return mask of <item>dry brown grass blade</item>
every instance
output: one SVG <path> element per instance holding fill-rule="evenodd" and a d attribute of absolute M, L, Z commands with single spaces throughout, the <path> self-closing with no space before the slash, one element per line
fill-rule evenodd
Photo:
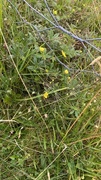
<path fill-rule="evenodd" d="M 99 71 L 101 76 L 101 61 L 100 63 L 101 59 L 101 56 L 99 56 L 91 62 L 90 65 L 94 65 L 96 63 L 99 67 Z"/>
<path fill-rule="evenodd" d="M 94 64 L 99 62 L 101 60 L 101 56 L 99 56 L 91 62 L 90 65 L 94 65 Z"/>

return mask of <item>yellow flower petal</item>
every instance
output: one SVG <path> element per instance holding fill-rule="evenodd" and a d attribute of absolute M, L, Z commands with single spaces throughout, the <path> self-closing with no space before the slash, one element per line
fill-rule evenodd
<path fill-rule="evenodd" d="M 68 74 L 69 73 L 67 69 L 64 71 L 64 74 Z"/>
<path fill-rule="evenodd" d="M 53 10 L 53 14 L 56 15 L 57 15 L 57 10 Z"/>
<path fill-rule="evenodd" d="M 46 71 L 46 73 L 50 72 L 47 70 L 49 69 L 44 70 Z"/>
<path fill-rule="evenodd" d="M 62 51 L 62 56 L 66 58 L 66 55 L 64 51 L 62 49 L 61 53 Z"/>
<path fill-rule="evenodd" d="M 40 52 L 44 52 L 45 50 L 46 49 L 40 46 L 39 50 L 40 48 Z"/>
<path fill-rule="evenodd" d="M 48 92 L 45 92 L 43 95 L 44 98 L 48 98 L 48 94 L 49 96 Z"/>

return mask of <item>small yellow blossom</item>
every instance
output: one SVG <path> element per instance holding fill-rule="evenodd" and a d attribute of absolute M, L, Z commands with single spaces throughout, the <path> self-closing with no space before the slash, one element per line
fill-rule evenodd
<path fill-rule="evenodd" d="M 75 9 L 72 9 L 72 12 L 75 12 Z"/>
<path fill-rule="evenodd" d="M 40 52 L 44 52 L 45 50 L 45 48 L 40 46 L 39 50 L 40 48 Z"/>
<path fill-rule="evenodd" d="M 62 49 L 61 53 L 62 51 L 62 55 L 65 59 L 66 57 L 66 55 L 64 51 Z"/>
<path fill-rule="evenodd" d="M 68 74 L 69 73 L 67 69 L 64 71 L 64 74 Z"/>
<path fill-rule="evenodd" d="M 53 14 L 56 15 L 57 15 L 57 10 L 53 10 Z"/>
<path fill-rule="evenodd" d="M 49 69 L 44 70 L 46 71 L 46 73 L 50 72 L 47 70 Z"/>
<path fill-rule="evenodd" d="M 47 93 L 49 92 L 45 92 L 43 95 L 43 97 L 47 99 L 49 94 Z"/>

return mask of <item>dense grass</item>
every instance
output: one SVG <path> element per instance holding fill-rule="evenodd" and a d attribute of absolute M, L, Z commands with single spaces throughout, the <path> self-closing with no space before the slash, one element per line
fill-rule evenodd
<path fill-rule="evenodd" d="M 81 44 L 57 29 L 52 29 L 41 32 L 41 36 L 44 40 L 41 39 L 35 28 L 36 27 L 41 30 L 51 26 L 47 21 L 36 14 L 22 1 L 16 2 L 16 0 L 13 1 L 14 5 L 13 7 L 8 1 L 4 0 L 3 3 L 3 27 L 2 24 L 2 12 L 0 15 L 0 21 L 2 41 L 0 45 L 1 52 L 0 55 L 0 163 L 0 180 L 24 180 L 28 179 L 43 180 L 101 180 L 101 79 L 99 68 L 96 63 L 92 68 L 89 64 L 101 54 L 89 46 L 86 47 L 90 50 L 87 52 Z M 61 25 L 75 34 L 83 38 L 93 38 L 100 37 L 101 33 L 101 4 L 100 0 L 88 0 L 82 1 L 75 0 L 73 1 L 61 0 L 49 2 L 49 6 Z M 35 8 L 51 19 L 51 18 L 43 1 L 36 1 L 28 0 L 29 3 Z M 58 58 L 71 69 L 69 71 L 57 61 Z M 91 42 L 101 49 L 101 41 Z M 23 18 L 26 19 L 29 24 L 23 21 L 14 7 L 15 6 Z M 77 72 L 78 69 L 85 70 Z M 51 47 L 47 46 L 48 43 Z M 0 3 L 0 8 L 2 7 Z"/>

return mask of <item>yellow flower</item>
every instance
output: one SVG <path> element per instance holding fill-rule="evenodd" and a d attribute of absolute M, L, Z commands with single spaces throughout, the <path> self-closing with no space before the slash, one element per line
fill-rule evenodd
<path fill-rule="evenodd" d="M 44 52 L 45 50 L 46 49 L 40 46 L 39 50 L 40 48 L 40 52 Z"/>
<path fill-rule="evenodd" d="M 45 92 L 43 95 L 44 98 L 47 99 L 49 94 L 47 93 L 49 92 Z"/>
<path fill-rule="evenodd" d="M 75 9 L 72 9 L 72 12 L 75 12 Z"/>
<path fill-rule="evenodd" d="M 57 15 L 57 10 L 53 10 L 53 14 L 56 15 Z"/>
<path fill-rule="evenodd" d="M 46 73 L 50 72 L 47 70 L 49 69 L 44 70 L 46 71 Z"/>
<path fill-rule="evenodd" d="M 68 74 L 69 73 L 67 69 L 64 71 L 64 74 Z"/>
<path fill-rule="evenodd" d="M 62 56 L 66 58 L 66 55 L 64 51 L 62 49 L 61 53 L 62 51 Z"/>

